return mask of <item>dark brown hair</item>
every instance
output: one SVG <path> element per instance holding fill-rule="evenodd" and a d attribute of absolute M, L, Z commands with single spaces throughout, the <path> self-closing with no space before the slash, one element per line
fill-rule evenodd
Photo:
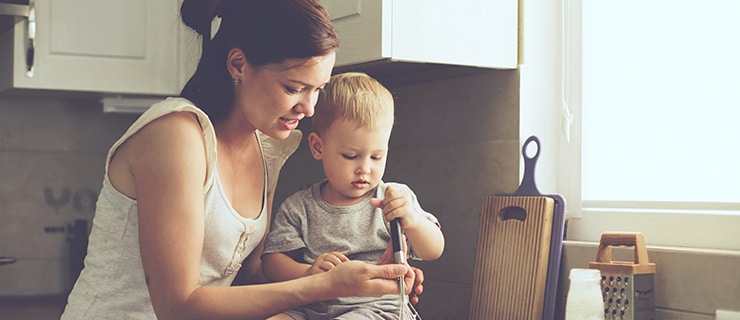
<path fill-rule="evenodd" d="M 250 65 L 257 67 L 272 63 L 280 63 L 288 59 L 300 59 L 326 55 L 338 47 L 338 39 L 327 12 L 317 0 L 184 0 L 180 10 L 183 22 L 207 39 L 210 38 L 210 27 L 212 19 L 217 15 L 221 17 L 221 24 L 214 38 L 204 44 L 203 52 L 195 73 L 184 87 L 180 95 L 194 102 L 197 106 L 205 111 L 214 122 L 224 119 L 230 113 L 234 99 L 234 85 L 226 65 L 227 54 L 233 48 L 239 48 L 244 52 Z"/>

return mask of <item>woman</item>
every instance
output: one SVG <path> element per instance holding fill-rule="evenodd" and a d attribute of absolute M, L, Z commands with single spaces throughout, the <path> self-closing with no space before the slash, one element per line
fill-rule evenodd
<path fill-rule="evenodd" d="M 205 48 L 196 72 L 178 98 L 170 98 L 154 105 L 136 121 L 110 149 L 106 163 L 106 172 L 98 202 L 84 268 L 71 293 L 62 319 L 170 319 L 221 318 L 260 319 L 307 303 L 344 296 L 377 296 L 398 292 L 397 277 L 405 274 L 410 287 L 416 275 L 416 293 L 421 293 L 421 273 L 401 265 L 374 265 L 351 261 L 323 274 L 279 283 L 263 284 L 260 257 L 280 168 L 298 146 L 302 135 L 296 128 L 300 120 L 313 115 L 317 95 L 331 75 L 338 41 L 326 11 L 314 0 L 257 0 L 205 1 L 185 0 L 181 9 L 183 21 L 201 34 L 210 35 L 210 22 L 215 14 L 223 18 L 217 34 Z M 230 286 L 238 273 L 244 275 L 247 285 Z"/>

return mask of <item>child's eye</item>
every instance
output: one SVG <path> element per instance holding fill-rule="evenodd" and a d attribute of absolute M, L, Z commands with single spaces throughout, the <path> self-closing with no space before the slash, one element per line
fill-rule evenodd
<path fill-rule="evenodd" d="M 378 155 L 376 156 L 372 156 L 371 159 L 376 160 L 382 160 L 383 158 L 383 156 L 382 155 Z"/>
<path fill-rule="evenodd" d="M 343 154 L 342 153 L 342 157 L 348 160 L 353 160 L 357 158 L 357 155 Z"/>

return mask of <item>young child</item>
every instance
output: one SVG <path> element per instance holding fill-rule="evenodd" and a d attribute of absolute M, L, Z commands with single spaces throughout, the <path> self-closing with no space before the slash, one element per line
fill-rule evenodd
<path fill-rule="evenodd" d="M 397 183 L 386 183 L 381 180 L 385 169 L 389 141 L 394 119 L 394 107 L 392 94 L 376 80 L 363 73 L 345 73 L 333 76 L 319 95 L 308 141 L 313 157 L 322 162 L 326 179 L 288 197 L 276 213 L 264 246 L 263 271 L 270 281 L 281 281 L 329 271 L 337 265 L 354 259 L 376 264 L 389 247 L 390 235 L 389 221 L 399 217 L 409 248 L 408 257 L 433 261 L 441 256 L 444 246 L 444 239 L 436 218 L 421 208 L 413 192 L 405 185 Z M 400 298 L 396 295 L 387 295 L 380 298 L 343 298 L 315 303 L 278 315 L 273 319 L 333 319 L 341 315 L 343 319 L 398 319 Z"/>

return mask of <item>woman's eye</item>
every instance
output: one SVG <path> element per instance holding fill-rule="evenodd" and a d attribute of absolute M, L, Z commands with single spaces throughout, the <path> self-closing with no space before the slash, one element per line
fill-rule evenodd
<path fill-rule="evenodd" d="M 286 86 L 285 85 L 285 89 L 287 93 L 292 94 L 297 94 L 302 92 L 304 90 L 302 89 L 298 89 Z"/>
<path fill-rule="evenodd" d="M 348 160 L 353 160 L 357 158 L 357 155 L 342 154 L 342 157 Z"/>

